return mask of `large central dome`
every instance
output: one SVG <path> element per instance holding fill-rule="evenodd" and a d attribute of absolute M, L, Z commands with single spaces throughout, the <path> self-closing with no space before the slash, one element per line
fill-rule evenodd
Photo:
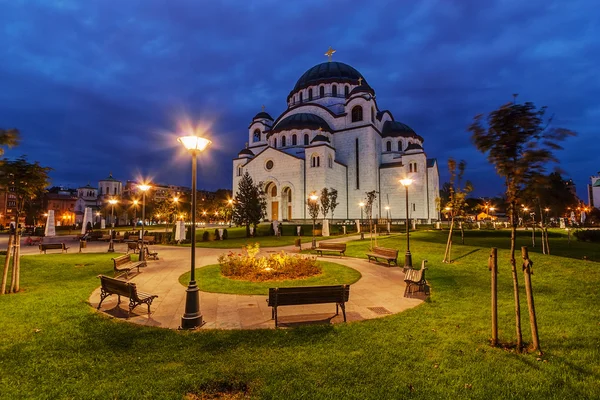
<path fill-rule="evenodd" d="M 338 82 L 346 82 L 354 84 L 358 84 L 358 79 L 362 77 L 362 75 L 354 68 L 344 63 L 338 62 L 324 62 L 313 67 L 306 71 L 298 80 L 292 92 L 305 88 L 312 85 L 317 85 L 321 83 Z M 367 84 L 363 76 L 363 84 Z"/>

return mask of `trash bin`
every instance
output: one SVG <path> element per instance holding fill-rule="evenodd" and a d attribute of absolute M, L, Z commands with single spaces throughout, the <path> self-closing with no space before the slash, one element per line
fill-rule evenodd
<path fill-rule="evenodd" d="M 86 248 L 87 244 L 87 241 L 85 240 L 80 240 L 79 252 L 81 252 L 81 248 L 82 249 Z"/>

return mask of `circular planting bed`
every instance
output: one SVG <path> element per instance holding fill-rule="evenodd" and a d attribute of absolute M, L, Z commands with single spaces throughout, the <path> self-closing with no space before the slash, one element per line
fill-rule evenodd
<path fill-rule="evenodd" d="M 210 265 L 196 270 L 196 279 L 200 290 L 205 292 L 246 295 L 267 295 L 270 287 L 289 287 L 352 284 L 361 279 L 361 274 L 357 271 L 351 268 L 335 263 L 319 261 L 319 264 L 322 269 L 322 273 L 308 278 L 288 280 L 267 280 L 258 282 L 254 282 L 246 280 L 228 278 L 222 275 L 219 264 Z M 186 287 L 189 282 L 190 274 L 188 271 L 179 278 L 180 283 Z"/>

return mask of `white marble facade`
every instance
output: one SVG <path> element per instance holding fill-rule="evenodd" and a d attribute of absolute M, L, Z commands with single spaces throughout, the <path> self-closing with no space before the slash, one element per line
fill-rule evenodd
<path fill-rule="evenodd" d="M 439 174 L 436 160 L 427 157 L 423 149 L 423 138 L 406 125 L 396 121 L 390 111 L 380 109 L 373 90 L 359 72 L 347 64 L 329 61 L 315 66 L 302 75 L 287 98 L 287 109 L 275 120 L 265 111 L 256 114 L 248 128 L 248 144 L 233 161 L 233 191 L 235 196 L 241 176 L 248 170 L 254 181 L 263 183 L 267 196 L 267 219 L 287 220 L 309 218 L 306 201 L 311 192 L 332 187 L 338 190 L 338 206 L 335 211 L 334 219 L 358 219 L 361 213 L 359 203 L 367 198 L 365 193 L 374 190 L 379 192 L 373 211 L 373 217 L 387 218 L 388 210 L 393 219 L 406 218 L 405 191 L 398 181 L 407 177 L 414 181 L 409 188 L 409 214 L 412 219 L 437 220 L 439 215 L 435 201 L 439 194 Z"/>

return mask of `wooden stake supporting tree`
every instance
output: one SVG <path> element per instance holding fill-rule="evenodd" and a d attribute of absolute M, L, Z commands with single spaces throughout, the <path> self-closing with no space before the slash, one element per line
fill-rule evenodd
<path fill-rule="evenodd" d="M 497 248 L 492 248 L 489 259 L 489 263 L 488 267 L 491 272 L 491 304 L 492 326 L 492 335 L 491 342 L 492 346 L 498 346 L 498 318 L 497 309 L 498 311 L 497 302 Z"/>
<path fill-rule="evenodd" d="M 533 262 L 529 259 L 527 246 L 521 248 L 522 252 L 523 264 L 523 269 L 528 307 L 532 338 L 532 351 L 538 351 L 541 356 L 542 352 L 539 343 L 539 339 L 536 315 L 534 301 L 531 279 L 531 275 L 533 275 Z"/>
<path fill-rule="evenodd" d="M 13 236 L 14 235 L 10 234 L 8 240 L 8 244 L 4 266 L 2 281 L 0 289 L 0 295 L 2 295 L 6 293 L 6 287 L 8 276 L 8 271 L 10 267 L 10 264 L 11 256 L 13 252 Z M 10 292 L 10 289 L 7 291 Z"/>

